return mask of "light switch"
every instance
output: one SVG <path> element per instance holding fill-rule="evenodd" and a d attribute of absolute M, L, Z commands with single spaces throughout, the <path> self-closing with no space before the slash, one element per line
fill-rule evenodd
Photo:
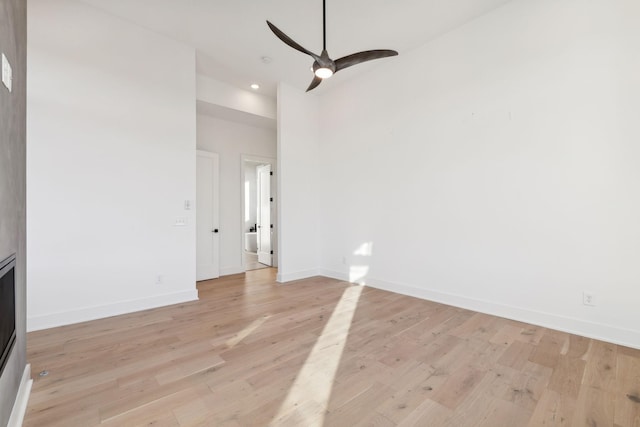
<path fill-rule="evenodd" d="M 7 58 L 3 52 L 2 55 L 2 81 L 5 87 L 11 92 L 12 90 L 12 69 L 10 64 Z"/>
<path fill-rule="evenodd" d="M 185 200 L 184 205 L 184 210 L 191 210 L 191 201 L 189 200 Z"/>

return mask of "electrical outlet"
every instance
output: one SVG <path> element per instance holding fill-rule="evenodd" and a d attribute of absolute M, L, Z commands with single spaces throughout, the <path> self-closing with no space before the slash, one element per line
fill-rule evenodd
<path fill-rule="evenodd" d="M 583 291 L 583 304 L 587 306 L 595 306 L 596 304 L 595 294 L 593 292 L 587 291 Z"/>
<path fill-rule="evenodd" d="M 163 276 L 161 275 L 157 275 L 156 278 L 156 284 L 162 284 L 163 282 Z"/>

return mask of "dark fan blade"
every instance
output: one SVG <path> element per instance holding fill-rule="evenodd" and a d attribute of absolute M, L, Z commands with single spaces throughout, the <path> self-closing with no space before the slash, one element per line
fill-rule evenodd
<path fill-rule="evenodd" d="M 372 60 L 398 55 L 398 52 L 393 50 L 371 50 L 367 51 L 360 52 L 343 57 L 339 59 L 335 60 L 336 72 L 338 71 L 357 64 Z"/>
<path fill-rule="evenodd" d="M 316 60 L 318 60 L 319 56 L 311 52 L 300 45 L 293 40 L 280 30 L 277 27 L 267 20 L 267 23 L 269 27 L 276 36 L 286 44 L 295 49 L 312 57 Z"/>
<path fill-rule="evenodd" d="M 311 83 L 307 89 L 306 92 L 307 92 L 315 88 L 321 83 L 323 79 L 319 77 L 315 76 L 314 77 Z"/>

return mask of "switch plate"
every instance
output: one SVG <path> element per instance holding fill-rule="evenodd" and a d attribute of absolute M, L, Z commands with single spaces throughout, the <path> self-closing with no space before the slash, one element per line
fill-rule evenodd
<path fill-rule="evenodd" d="M 12 69 L 10 64 L 7 58 L 3 52 L 2 55 L 2 81 L 5 87 L 11 92 L 12 90 Z"/>

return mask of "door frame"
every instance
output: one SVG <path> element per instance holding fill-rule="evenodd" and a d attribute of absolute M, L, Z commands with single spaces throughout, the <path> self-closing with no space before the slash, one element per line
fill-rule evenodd
<path fill-rule="evenodd" d="M 273 253 L 272 262 L 272 267 L 277 268 L 278 264 L 278 256 L 277 231 L 279 228 L 279 219 L 276 206 L 277 200 L 277 167 L 276 158 L 252 155 L 248 154 L 241 154 L 240 165 L 241 174 L 240 179 L 240 188 L 241 214 L 239 217 L 241 234 L 238 237 L 240 244 L 240 254 L 242 270 L 246 272 L 246 266 L 244 258 L 244 225 L 245 199 L 245 162 L 256 162 L 266 164 L 270 164 L 273 174 L 271 180 L 271 196 L 274 200 L 271 207 L 271 219 L 274 226 L 272 234 L 271 244 Z"/>

